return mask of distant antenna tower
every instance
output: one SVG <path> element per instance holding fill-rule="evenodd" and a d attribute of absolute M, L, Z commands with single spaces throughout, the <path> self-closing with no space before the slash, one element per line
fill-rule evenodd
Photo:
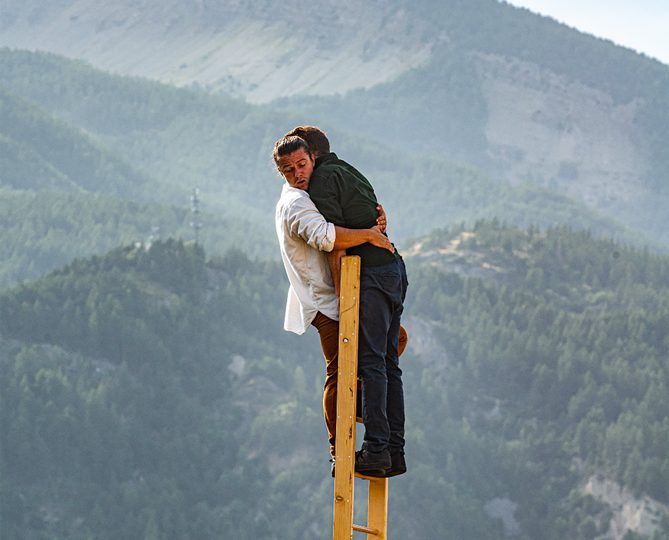
<path fill-rule="evenodd" d="M 160 228 L 157 226 L 152 226 L 151 229 L 151 234 L 150 234 L 146 243 L 145 249 L 148 250 L 154 242 L 159 240 L 160 239 L 160 235 L 159 234 Z"/>
<path fill-rule="evenodd" d="M 200 207 L 199 188 L 193 188 L 191 196 L 191 204 L 192 220 L 190 223 L 191 228 L 194 230 L 195 240 L 196 244 L 199 244 L 199 232 L 203 225 L 200 220 Z"/>

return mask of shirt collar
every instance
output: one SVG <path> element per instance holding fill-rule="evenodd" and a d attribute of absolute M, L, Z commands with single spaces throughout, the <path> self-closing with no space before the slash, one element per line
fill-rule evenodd
<path fill-rule="evenodd" d="M 299 189 L 289 185 L 286 181 L 284 184 L 282 188 L 282 193 L 284 194 L 288 193 L 293 192 L 300 195 L 307 196 L 308 196 L 308 192 L 305 191 L 301 189 Z"/>

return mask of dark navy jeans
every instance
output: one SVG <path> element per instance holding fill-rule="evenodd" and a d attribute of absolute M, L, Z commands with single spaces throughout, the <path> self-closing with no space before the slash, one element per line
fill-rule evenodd
<path fill-rule="evenodd" d="M 362 412 L 365 429 L 364 445 L 369 451 L 378 452 L 387 448 L 391 450 L 404 449 L 404 407 L 402 375 L 398 359 L 398 345 L 401 314 L 408 284 L 404 262 L 399 260 L 386 265 L 367 267 L 363 265 L 361 269 L 359 350 L 358 373 L 362 381 Z"/>

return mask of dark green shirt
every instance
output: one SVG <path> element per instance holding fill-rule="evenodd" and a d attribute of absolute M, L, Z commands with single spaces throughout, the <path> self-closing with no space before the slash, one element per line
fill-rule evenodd
<path fill-rule="evenodd" d="M 333 153 L 318 157 L 310 181 L 308 191 L 313 202 L 327 221 L 340 226 L 353 229 L 371 228 L 376 224 L 378 203 L 373 188 L 367 179 L 356 169 L 346 162 L 341 160 Z M 347 250 L 347 254 L 360 256 L 363 265 L 376 266 L 389 263 L 400 257 L 396 250 L 395 254 L 386 250 L 367 243 Z"/>

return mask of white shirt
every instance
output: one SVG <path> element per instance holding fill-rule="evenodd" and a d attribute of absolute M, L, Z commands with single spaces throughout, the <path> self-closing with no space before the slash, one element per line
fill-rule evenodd
<path fill-rule="evenodd" d="M 317 209 L 306 191 L 291 187 L 286 183 L 283 187 L 281 196 L 276 206 L 275 221 L 282 259 L 290 284 L 286 305 L 284 329 L 302 335 L 307 329 L 319 311 L 333 320 L 339 320 L 338 300 L 335 291 L 325 252 L 330 252 L 334 247 L 336 233 L 334 224 L 327 222 Z"/>

